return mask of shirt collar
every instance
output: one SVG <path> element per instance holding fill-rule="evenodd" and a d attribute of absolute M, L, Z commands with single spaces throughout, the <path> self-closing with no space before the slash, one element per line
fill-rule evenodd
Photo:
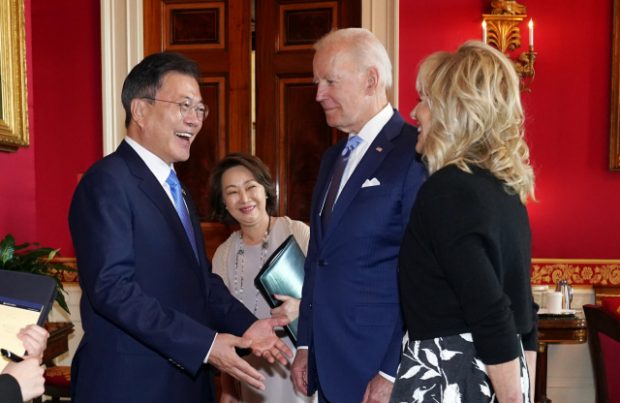
<path fill-rule="evenodd" d="M 357 135 L 363 140 L 365 144 L 372 144 L 378 134 L 391 118 L 394 114 L 394 110 L 389 102 L 385 107 L 374 116 L 363 126 L 361 130 Z M 354 135 L 352 132 L 349 136 Z"/>
<path fill-rule="evenodd" d="M 169 165 L 157 156 L 133 139 L 127 136 L 123 139 L 129 144 L 144 162 L 162 186 L 165 182 L 173 168 L 172 164 Z"/>

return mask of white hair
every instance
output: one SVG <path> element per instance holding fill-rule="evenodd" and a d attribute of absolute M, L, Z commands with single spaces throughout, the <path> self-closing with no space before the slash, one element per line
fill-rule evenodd
<path fill-rule="evenodd" d="M 392 86 L 392 64 L 385 48 L 378 38 L 370 31 L 364 28 L 346 28 L 332 31 L 317 41 L 314 45 L 314 49 L 318 51 L 325 47 L 344 44 L 347 50 L 354 59 L 356 59 L 362 68 L 367 69 L 375 67 L 379 74 L 379 84 L 386 90 Z"/>

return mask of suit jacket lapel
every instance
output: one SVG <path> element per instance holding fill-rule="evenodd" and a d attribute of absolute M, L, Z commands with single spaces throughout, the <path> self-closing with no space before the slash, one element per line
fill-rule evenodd
<path fill-rule="evenodd" d="M 329 150 L 330 154 L 325 155 L 325 160 L 323 164 L 325 168 L 319 173 L 319 177 L 317 179 L 317 183 L 320 184 L 320 192 L 317 192 L 318 196 L 314 201 L 314 203 L 312 210 L 319 213 L 314 215 L 312 218 L 311 227 L 321 229 L 317 231 L 319 243 L 323 240 L 326 229 L 323 229 L 320 214 L 328 191 L 336 160 L 342 151 L 347 140 L 345 137 L 335 148 Z"/>
<path fill-rule="evenodd" d="M 389 154 L 393 147 L 392 140 L 400 134 L 404 121 L 398 112 L 394 109 L 394 114 L 382 129 L 368 149 L 342 190 L 337 200 L 327 229 L 324 229 L 324 239 L 330 236 L 337 224 L 348 209 L 350 204 L 360 190 L 365 180 L 373 177 L 378 168 Z"/>
<path fill-rule="evenodd" d="M 200 222 L 197 210 L 189 193 L 185 188 L 182 184 L 184 198 L 188 208 L 190 218 L 192 225 L 200 265 L 202 266 L 209 263 L 206 260 L 206 253 L 204 249 L 203 238 L 200 234 L 203 232 L 200 226 Z"/>
<path fill-rule="evenodd" d="M 165 220 L 171 227 L 176 239 L 182 244 L 183 254 L 191 258 L 194 262 L 198 263 L 195 258 L 195 254 L 184 229 L 180 219 L 172 203 L 161 185 L 136 152 L 124 140 L 119 146 L 117 150 L 119 154 L 127 163 L 129 170 L 138 180 L 138 186 L 141 190 L 153 203 L 158 208 Z M 194 223 L 193 217 L 191 222 Z"/>

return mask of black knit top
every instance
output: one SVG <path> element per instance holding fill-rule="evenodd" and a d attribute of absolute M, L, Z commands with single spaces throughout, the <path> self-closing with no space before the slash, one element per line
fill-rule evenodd
<path fill-rule="evenodd" d="M 450 164 L 431 175 L 419 191 L 401 247 L 399 279 L 402 305 L 410 340 L 422 340 L 470 332 L 479 358 L 486 364 L 496 364 L 509 361 L 520 355 L 520 347 L 516 335 L 520 333 L 526 350 L 536 350 L 537 334 L 536 328 L 537 306 L 533 301 L 530 282 L 531 235 L 527 211 L 517 195 L 508 194 L 502 183 L 487 170 L 472 167 L 473 174 L 467 173 Z"/>

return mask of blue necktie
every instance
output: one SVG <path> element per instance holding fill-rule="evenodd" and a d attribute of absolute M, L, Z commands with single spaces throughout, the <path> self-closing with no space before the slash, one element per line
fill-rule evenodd
<path fill-rule="evenodd" d="M 169 185 L 174 203 L 175 208 L 185 230 L 187 237 L 188 237 L 197 259 L 199 260 L 194 234 L 190 218 L 183 197 L 181 186 L 177 176 L 174 170 L 171 170 L 166 182 Z"/>
<path fill-rule="evenodd" d="M 332 211 L 335 204 L 344 171 L 352 151 L 363 141 L 357 134 L 349 138 L 340 156 L 336 161 L 333 172 L 330 184 L 321 215 L 322 226 L 324 231 L 327 227 Z"/>

